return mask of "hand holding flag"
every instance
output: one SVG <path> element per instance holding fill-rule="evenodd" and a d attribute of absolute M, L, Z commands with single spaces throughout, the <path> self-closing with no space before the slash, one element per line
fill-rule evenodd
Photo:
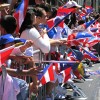
<path fill-rule="evenodd" d="M 2 66 L 9 57 L 11 53 L 15 46 L 13 46 L 15 45 L 11 46 L 7 48 L 0 50 L 0 68 Z"/>

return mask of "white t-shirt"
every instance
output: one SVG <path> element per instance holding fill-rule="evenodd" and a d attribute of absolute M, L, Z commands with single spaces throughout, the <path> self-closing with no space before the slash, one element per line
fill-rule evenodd
<path fill-rule="evenodd" d="M 49 38 L 47 34 L 44 34 L 44 36 L 42 38 L 40 34 L 36 29 L 37 28 L 30 28 L 32 29 L 27 29 L 24 31 L 22 33 L 20 38 L 22 38 L 28 40 L 32 40 L 34 42 L 33 47 L 33 51 L 35 51 L 39 49 L 44 53 L 49 53 L 50 49 L 50 43 Z M 39 60 L 39 53 L 37 53 L 33 55 L 33 57 L 35 60 Z"/>
<path fill-rule="evenodd" d="M 13 80 L 12 77 L 7 74 L 5 79 L 4 90 L 3 92 L 2 88 L 2 84 L 1 86 L 2 80 L 2 74 L 0 77 L 0 87 L 1 85 L 0 90 L 1 88 L 0 93 L 0 100 L 1 100 L 1 96 L 3 93 L 2 100 L 17 100 L 17 95 L 19 94 L 20 90 L 20 89 L 16 81 L 17 80 Z"/>

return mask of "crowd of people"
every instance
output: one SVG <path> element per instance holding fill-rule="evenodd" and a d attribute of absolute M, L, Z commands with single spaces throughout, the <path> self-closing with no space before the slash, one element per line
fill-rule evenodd
<path fill-rule="evenodd" d="M 69 82 L 73 82 L 73 79 L 76 78 L 80 79 L 90 77 L 86 73 L 84 65 L 82 62 L 83 60 L 88 61 L 89 66 L 92 67 L 91 62 L 91 60 L 96 61 L 100 60 L 99 59 L 95 54 L 91 53 L 91 47 L 93 51 L 93 46 L 99 42 L 97 38 L 99 38 L 100 28 L 100 16 L 92 7 L 88 12 L 86 8 L 85 8 L 80 5 L 76 4 L 78 3 L 73 0 L 70 0 L 60 7 L 53 7 L 44 0 L 34 0 L 36 1 L 29 0 L 29 4 L 25 13 L 24 19 L 20 19 L 20 21 L 23 20 L 21 24 L 17 33 L 16 32 L 19 23 L 17 19 L 14 17 L 14 13 L 16 13 L 16 8 L 18 8 L 24 0 L 4 0 L 0 2 L 0 38 L 0 50 L 4 50 L 4 49 L 12 46 L 18 44 L 18 46 L 14 48 L 9 57 L 10 58 L 5 61 L 5 64 L 0 66 L 0 88 L 2 88 L 0 91 L 0 100 L 29 100 L 32 93 L 34 93 L 36 96 L 35 100 L 43 100 L 38 98 L 41 84 L 41 80 L 38 79 L 38 76 L 42 74 L 44 70 L 47 65 L 52 64 L 52 69 L 54 73 L 54 80 L 50 80 L 47 75 L 47 77 L 49 81 L 44 84 L 43 83 L 41 87 L 46 86 L 46 100 L 54 100 L 54 99 L 51 92 L 55 90 L 57 93 L 57 98 L 60 99 L 67 96 L 66 95 L 67 91 L 65 87 L 60 84 L 66 84 Z M 96 42 L 91 42 L 92 37 L 93 38 L 97 39 Z M 50 22 L 52 21 L 53 25 L 50 27 L 51 23 Z M 54 61 L 60 61 L 60 63 L 58 62 L 51 62 Z M 3 70 L 3 66 L 6 71 L 4 72 Z M 63 27 L 59 24 L 63 23 Z M 71 63 L 67 64 L 68 60 Z M 43 59 L 44 61 L 46 63 L 42 63 Z M 63 20 L 61 20 L 61 19 L 63 16 Z M 27 77 L 25 79 L 25 76 L 29 76 Z M 30 83 L 29 81 L 28 79 L 30 79 Z M 58 12 L 61 11 L 60 13 Z M 40 56 L 43 55 L 42 57 Z"/>

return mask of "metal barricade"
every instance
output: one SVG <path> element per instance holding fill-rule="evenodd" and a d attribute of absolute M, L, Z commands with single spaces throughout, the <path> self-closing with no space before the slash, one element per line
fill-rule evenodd
<path fill-rule="evenodd" d="M 14 76 L 17 77 L 26 81 L 29 85 L 29 100 L 46 100 L 46 85 L 45 85 L 41 87 L 39 87 L 38 97 L 37 95 L 36 98 L 33 99 L 31 98 L 32 96 L 30 92 L 30 83 L 32 82 L 31 77 L 26 75 L 22 76 L 16 75 L 18 76 Z M 38 63 L 39 66 L 41 66 L 41 68 L 45 68 L 46 64 L 47 63 L 42 63 L 43 60 L 45 60 L 45 54 L 44 54 L 39 50 L 37 50 L 33 53 L 36 54 L 34 53 L 39 53 L 39 61 L 35 63 Z M 29 66 L 22 64 L 21 65 L 14 61 L 13 60 L 13 64 L 11 68 L 16 69 L 20 71 L 21 70 L 25 70 L 29 69 Z M 33 92 L 33 94 L 34 94 L 34 93 Z"/>
<path fill-rule="evenodd" d="M 24 79 L 28 84 L 29 82 L 29 100 L 46 100 L 46 91 L 47 93 L 46 89 L 46 85 L 45 85 L 41 87 L 39 87 L 38 95 L 35 99 L 31 99 L 30 86 L 31 81 L 31 77 L 30 77 L 26 75 L 27 76 L 22 77 L 24 76 L 19 76 L 21 77 L 17 76 L 22 79 Z M 36 63 L 40 64 L 38 65 L 42 67 L 40 68 L 45 68 L 46 64 L 47 64 L 46 59 L 45 53 L 44 55 L 40 50 L 37 51 L 33 53 L 35 53 L 39 52 L 39 61 Z M 75 88 L 74 84 L 68 84 L 73 88 L 73 92 L 75 92 L 84 98 L 85 97 L 86 97 L 84 93 L 80 90 L 79 90 L 77 86 Z M 22 65 L 21 66 L 22 71 L 24 69 L 28 69 L 28 66 Z M 18 66 L 19 65 L 15 62 L 14 61 L 15 65 L 16 66 L 13 66 L 15 70 Z M 49 52 L 49 59 L 47 60 L 51 60 L 51 56 Z M 61 49 L 62 51 L 63 49 L 61 48 L 63 47 L 59 48 L 59 53 Z M 63 55 L 66 50 L 64 47 Z M 55 90 L 54 88 L 53 94 L 55 95 Z M 54 100 L 54 99 L 55 98 L 51 99 Z M 76 91 L 76 89 L 77 89 L 77 90 Z M 54 95 L 54 97 L 55 97 L 55 96 Z"/>

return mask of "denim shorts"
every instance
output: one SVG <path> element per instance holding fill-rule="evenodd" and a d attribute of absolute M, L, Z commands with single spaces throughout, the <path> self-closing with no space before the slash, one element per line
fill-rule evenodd
<path fill-rule="evenodd" d="M 20 92 L 17 96 L 17 100 L 28 100 L 29 94 L 29 89 L 28 85 L 26 81 L 15 77 L 13 77 L 17 82 L 20 88 Z"/>

